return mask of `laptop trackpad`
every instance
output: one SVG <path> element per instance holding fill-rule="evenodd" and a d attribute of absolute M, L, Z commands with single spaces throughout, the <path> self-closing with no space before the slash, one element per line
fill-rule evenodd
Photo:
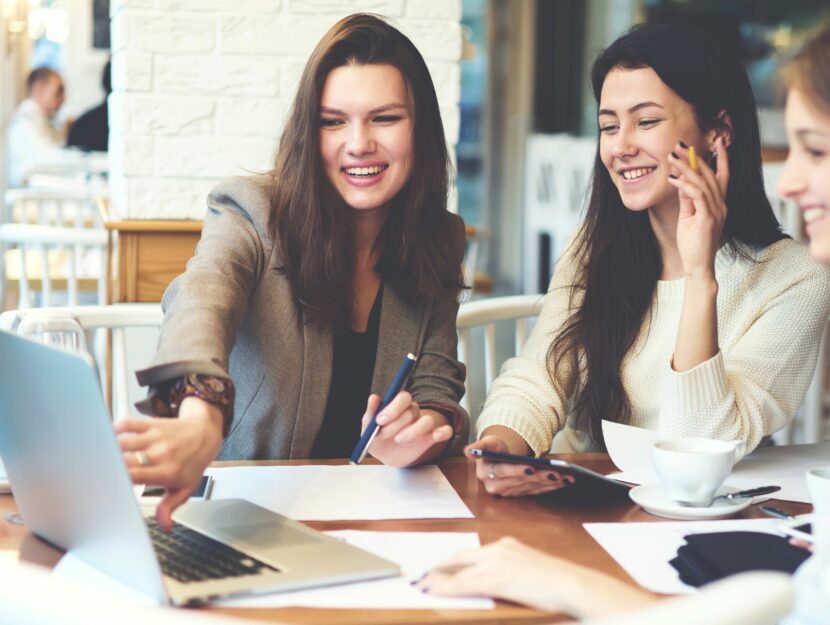
<path fill-rule="evenodd" d="M 211 531 L 224 540 L 230 542 L 239 543 L 260 549 L 277 547 L 292 546 L 306 543 L 317 542 L 317 539 L 304 533 L 280 523 L 257 523 L 243 522 L 227 526 L 211 526 Z"/>
<path fill-rule="evenodd" d="M 215 500 L 207 502 L 187 505 L 182 516 L 192 523 L 195 529 L 199 529 L 221 540 L 245 547 L 260 549 L 294 546 L 320 541 L 312 532 L 306 533 L 294 527 L 291 521 L 268 510 L 241 500 Z"/>

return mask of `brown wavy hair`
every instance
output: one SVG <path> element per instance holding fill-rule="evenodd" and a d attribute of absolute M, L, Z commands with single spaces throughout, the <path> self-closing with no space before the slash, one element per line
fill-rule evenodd
<path fill-rule="evenodd" d="M 283 253 L 281 271 L 287 276 L 307 322 L 340 329 L 351 324 L 353 293 L 351 288 L 354 269 L 354 233 L 351 210 L 326 176 L 321 156 L 319 136 L 321 95 L 327 75 L 334 69 L 346 65 L 389 64 L 400 70 L 406 84 L 413 114 L 413 162 L 411 176 L 394 200 L 378 240 L 379 260 L 374 269 L 408 301 L 455 299 L 462 287 L 459 219 L 447 212 L 447 195 L 450 182 L 451 167 L 436 93 L 424 59 L 408 38 L 375 14 L 354 14 L 337 22 L 319 41 L 304 69 L 288 121 L 281 138 L 274 171 L 275 183 L 272 199 L 271 227 Z"/>
<path fill-rule="evenodd" d="M 825 28 L 823 31 L 807 42 L 786 67 L 784 74 L 784 81 L 787 86 L 803 92 L 813 103 L 826 112 L 830 112 L 830 28 Z"/>

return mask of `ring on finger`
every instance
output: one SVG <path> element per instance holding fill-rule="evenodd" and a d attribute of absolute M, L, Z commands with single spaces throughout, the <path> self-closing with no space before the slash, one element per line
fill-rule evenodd
<path fill-rule="evenodd" d="M 497 476 L 495 472 L 495 463 L 491 463 L 488 472 L 487 477 L 492 480 L 497 479 Z"/>
<path fill-rule="evenodd" d="M 135 458 L 139 465 L 143 466 L 147 466 L 151 464 L 151 460 L 146 452 L 142 450 L 134 452 Z"/>

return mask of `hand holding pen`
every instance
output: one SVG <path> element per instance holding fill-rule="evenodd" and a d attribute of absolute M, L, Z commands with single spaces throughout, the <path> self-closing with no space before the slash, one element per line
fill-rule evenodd
<path fill-rule="evenodd" d="M 453 430 L 443 415 L 431 410 L 421 409 L 409 392 L 401 390 L 410 368 L 414 366 L 415 357 L 409 353 L 382 400 L 378 394 L 370 395 L 362 422 L 364 433 L 351 458 L 352 463 L 359 463 L 367 450 L 376 458 L 385 464 L 398 467 L 408 466 L 425 461 L 440 452 L 453 434 Z"/>

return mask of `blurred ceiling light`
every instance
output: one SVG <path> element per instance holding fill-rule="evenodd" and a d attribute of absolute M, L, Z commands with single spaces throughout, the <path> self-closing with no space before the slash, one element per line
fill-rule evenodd
<path fill-rule="evenodd" d="M 792 29 L 790 24 L 783 24 L 773 33 L 772 42 L 774 46 L 779 52 L 787 49 L 791 46 L 792 38 Z"/>
<path fill-rule="evenodd" d="M 67 6 L 65 1 L 57 0 L 42 3 L 38 0 L 29 0 L 30 7 L 28 23 L 29 36 L 34 40 L 44 37 L 49 41 L 59 44 L 65 43 L 69 34 Z"/>
<path fill-rule="evenodd" d="M 4 0 L 2 6 L 2 13 L 6 23 L 6 30 L 11 34 L 18 34 L 24 32 L 26 28 L 26 13 L 24 4 L 25 0 Z"/>

